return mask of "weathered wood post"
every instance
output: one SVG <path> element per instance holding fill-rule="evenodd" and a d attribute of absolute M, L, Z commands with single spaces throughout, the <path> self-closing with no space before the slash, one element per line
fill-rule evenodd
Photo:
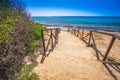
<path fill-rule="evenodd" d="M 82 39 L 83 41 L 84 33 L 84 29 L 82 29 Z"/>
<path fill-rule="evenodd" d="M 92 31 L 90 31 L 89 39 L 87 47 L 90 47 L 91 46 L 90 41 L 91 43 Z"/>
<path fill-rule="evenodd" d="M 43 63 L 45 55 L 46 55 L 45 45 L 44 38 L 44 34 L 42 29 L 41 31 L 41 35 L 43 47 L 43 51 L 42 55 L 43 53 L 42 58 L 40 63 Z"/>
<path fill-rule="evenodd" d="M 54 46 L 53 39 L 53 33 L 51 28 L 51 46 L 52 50 Z"/>
<path fill-rule="evenodd" d="M 56 43 L 58 43 L 58 39 L 59 29 L 57 27 L 56 32 Z"/>
<path fill-rule="evenodd" d="M 79 29 L 78 28 L 77 33 L 78 31 L 77 38 L 79 34 Z"/>
<path fill-rule="evenodd" d="M 105 61 L 112 47 L 114 43 L 116 38 L 113 36 L 109 45 L 108 49 L 106 51 L 105 55 L 103 59 L 103 61 Z"/>

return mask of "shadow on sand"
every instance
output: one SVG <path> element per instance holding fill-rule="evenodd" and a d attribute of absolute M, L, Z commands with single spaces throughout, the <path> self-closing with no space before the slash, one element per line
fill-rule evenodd
<path fill-rule="evenodd" d="M 120 80 L 120 76 L 119 78 L 113 71 L 114 70 L 120 74 L 120 66 L 116 65 L 106 64 L 103 63 L 104 66 L 112 77 L 113 77 L 114 80 Z"/>

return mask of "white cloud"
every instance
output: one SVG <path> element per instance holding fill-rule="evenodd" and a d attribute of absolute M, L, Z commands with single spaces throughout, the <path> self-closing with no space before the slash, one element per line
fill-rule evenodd
<path fill-rule="evenodd" d="M 100 16 L 99 14 L 88 12 L 82 11 L 72 10 L 66 9 L 62 9 L 48 8 L 29 8 L 29 10 L 32 16 Z"/>

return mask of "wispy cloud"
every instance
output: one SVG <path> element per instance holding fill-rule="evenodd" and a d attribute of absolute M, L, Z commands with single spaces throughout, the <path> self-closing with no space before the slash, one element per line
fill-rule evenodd
<path fill-rule="evenodd" d="M 102 15 L 90 12 L 83 11 L 77 10 L 64 9 L 54 8 L 29 8 L 29 10 L 32 16 L 100 16 Z"/>

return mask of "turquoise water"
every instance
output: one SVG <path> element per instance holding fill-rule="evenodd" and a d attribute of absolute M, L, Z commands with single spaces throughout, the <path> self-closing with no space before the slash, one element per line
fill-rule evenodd
<path fill-rule="evenodd" d="M 88 17 L 74 16 L 63 16 L 59 17 L 55 16 L 56 17 L 52 16 L 54 17 L 31 17 L 31 19 L 43 25 L 48 26 L 52 26 L 65 27 L 69 27 L 76 26 L 80 28 L 92 29 L 96 30 L 100 30 L 115 31 L 120 32 L 120 17 Z"/>

